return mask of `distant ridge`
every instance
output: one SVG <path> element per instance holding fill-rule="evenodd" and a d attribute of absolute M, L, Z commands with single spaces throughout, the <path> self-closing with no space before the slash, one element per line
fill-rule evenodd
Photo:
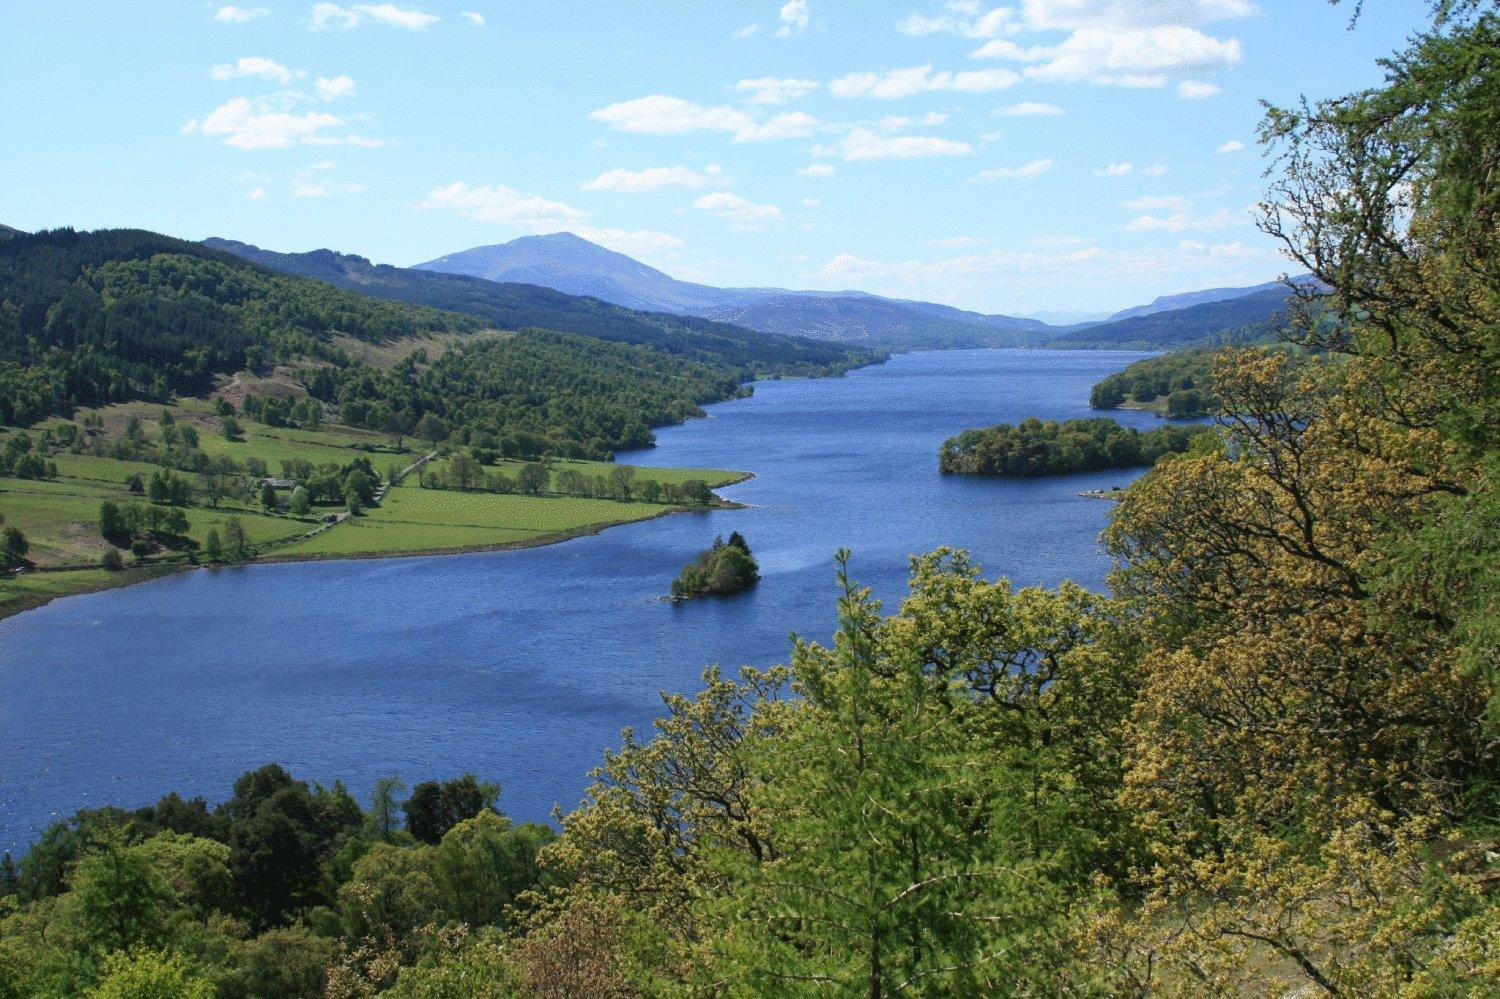
<path fill-rule="evenodd" d="M 611 341 L 649 346 L 683 357 L 713 363 L 736 365 L 747 374 L 812 372 L 850 360 L 847 346 L 774 334 L 727 323 L 686 316 L 636 310 L 528 283 L 502 283 L 465 275 L 376 265 L 365 257 L 323 249 L 300 253 L 283 253 L 216 237 L 205 240 L 203 245 L 281 272 L 313 278 L 376 298 L 430 306 L 479 317 L 505 330 L 537 327 L 584 334 Z"/>
<path fill-rule="evenodd" d="M 17 236 L 28 235 L 25 231 L 4 224 L 0 224 L 0 239 L 9 239 Z"/>
<path fill-rule="evenodd" d="M 1125 318 L 1088 325 L 1063 333 L 1050 341 L 1048 346 L 1106 349 L 1173 349 L 1190 345 L 1248 343 L 1273 338 L 1286 317 L 1291 293 L 1285 285 L 1276 282 L 1234 297 L 1203 302 L 1185 307 L 1132 315 Z"/>
<path fill-rule="evenodd" d="M 472 248 L 416 265 L 415 269 L 465 275 L 496 281 L 533 283 L 571 294 L 589 296 L 630 308 L 675 313 L 731 322 L 763 331 L 899 349 L 975 346 L 1012 346 L 1036 343 L 1054 328 L 1037 320 L 970 312 L 938 304 L 887 298 L 859 292 L 798 291 L 775 288 L 723 288 L 677 280 L 661 271 L 569 232 L 521 237 L 506 243 Z"/>
<path fill-rule="evenodd" d="M 1147 304 L 1128 308 L 1108 316 L 1103 322 L 1113 322 L 1139 316 L 1144 316 L 1227 300 L 1279 289 L 1284 290 L 1284 285 L 1278 280 L 1254 286 L 1233 288 L 1218 288 L 1161 296 Z"/>

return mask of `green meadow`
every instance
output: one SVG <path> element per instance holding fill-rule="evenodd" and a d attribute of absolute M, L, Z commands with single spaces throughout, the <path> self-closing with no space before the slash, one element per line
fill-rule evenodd
<path fill-rule="evenodd" d="M 192 503 L 183 509 L 189 528 L 173 546 L 137 556 L 106 541 L 99 527 L 100 504 L 148 504 L 148 498 L 129 489 L 132 477 L 146 483 L 162 467 L 149 461 L 121 459 L 93 453 L 96 447 L 108 453 L 135 418 L 149 443 L 159 435 L 163 406 L 134 403 L 78 412 L 76 423 L 92 417 L 97 424 L 82 454 L 51 446 L 45 456 L 58 469 L 56 478 L 26 479 L 0 475 L 0 510 L 5 526 L 18 528 L 30 543 L 27 558 L 34 571 L 0 576 L 0 617 L 59 596 L 130 584 L 201 560 L 211 530 L 224 539 L 229 518 L 237 519 L 254 557 L 269 559 L 365 557 L 487 549 L 549 542 L 686 508 L 669 504 L 544 494 L 536 496 L 421 488 L 414 477 L 389 490 L 382 503 L 325 529 L 325 519 L 343 511 L 341 507 L 317 505 L 301 518 L 283 512 L 288 495 L 280 493 L 281 511 L 263 510 L 255 493 L 226 497 L 211 506 L 202 493 L 203 476 L 178 471 L 198 489 Z M 262 461 L 269 475 L 280 476 L 287 460 L 341 468 L 358 458 L 368 458 L 380 479 L 422 458 L 431 445 L 407 438 L 399 449 L 390 436 L 337 425 L 312 430 L 267 426 L 240 416 L 240 439 L 227 440 L 209 402 L 190 398 L 166 408 L 178 425 L 196 429 L 199 449 L 211 458 L 230 457 L 243 469 Z M 635 480 L 679 484 L 696 479 L 716 488 L 744 479 L 744 473 L 719 469 L 638 467 Z M 569 469 L 587 477 L 606 476 L 617 466 L 609 462 L 557 459 L 549 461 L 549 488 Z M 504 458 L 486 469 L 514 478 L 525 463 Z M 124 568 L 106 571 L 100 564 L 110 550 L 118 552 Z M 63 421 L 52 420 L 24 430 L 35 441 L 47 426 L 59 428 Z M 427 471 L 443 474 L 448 457 L 431 461 Z M 22 430 L 0 427 L 0 443 Z"/>

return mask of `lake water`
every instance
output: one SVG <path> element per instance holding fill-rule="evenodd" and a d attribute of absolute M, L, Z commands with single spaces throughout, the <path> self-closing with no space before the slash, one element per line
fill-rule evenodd
<path fill-rule="evenodd" d="M 675 515 L 540 549 L 452 556 L 267 565 L 191 572 L 128 588 L 65 599 L 0 623 L 0 849 L 17 850 L 55 817 L 104 803 L 143 806 L 170 790 L 221 800 L 241 772 L 274 760 L 301 778 L 345 782 L 363 798 L 377 777 L 397 772 L 410 783 L 472 772 L 501 784 L 500 808 L 518 819 L 545 820 L 554 804 L 576 805 L 591 769 L 627 724 L 643 732 L 659 711 L 658 690 L 696 690 L 703 666 L 785 662 L 789 631 L 825 640 L 834 627 L 833 552 L 843 545 L 853 549 L 852 572 L 893 605 L 904 589 L 908 555 L 947 545 L 966 547 L 987 571 L 1028 585 L 1069 579 L 1098 588 L 1109 565 L 1096 543 L 1111 504 L 1077 496 L 1080 490 L 1125 483 L 1139 473 L 1106 472 L 1035 481 L 939 476 L 935 458 L 940 441 L 962 429 L 1032 416 L 1059 419 L 1087 416 L 1090 385 L 1143 355 L 1134 353 L 979 350 L 908 354 L 839 379 L 760 383 L 751 398 L 715 405 L 710 418 L 658 431 L 659 447 L 621 458 L 640 465 L 697 465 L 754 471 L 756 478 L 723 491 L 751 508 Z M 755 589 L 732 598 L 672 604 L 656 600 L 695 552 L 734 529 L 746 535 L 765 577 Z M 1120 411 L 1120 421 L 1150 427 L 1154 416 Z"/>

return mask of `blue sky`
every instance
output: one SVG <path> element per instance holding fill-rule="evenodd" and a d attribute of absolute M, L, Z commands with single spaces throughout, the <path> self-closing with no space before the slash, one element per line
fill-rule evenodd
<path fill-rule="evenodd" d="M 0 9 L 0 221 L 23 228 L 137 226 L 195 239 L 217 234 L 284 251 L 330 247 L 401 265 L 529 233 L 571 230 L 685 278 L 717 284 L 859 289 L 1004 313 L 1111 310 L 1177 291 L 1271 279 L 1284 266 L 1249 214 L 1264 185 L 1254 135 L 1260 100 L 1332 95 L 1379 81 L 1376 63 L 1420 23 L 1421 5 L 1373 1 L 1352 31 L 1348 11 L 1311 0 L 1015 0 L 1003 6 L 963 1 L 698 3 L 450 0 L 366 4 L 244 0 L 239 4 L 7 1 Z"/>

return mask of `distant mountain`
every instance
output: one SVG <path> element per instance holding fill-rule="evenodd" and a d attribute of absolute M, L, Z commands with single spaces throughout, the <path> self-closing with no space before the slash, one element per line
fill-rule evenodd
<path fill-rule="evenodd" d="M 1126 318 L 1085 326 L 1049 339 L 1047 346 L 1066 348 L 1169 349 L 1190 345 L 1252 342 L 1272 337 L 1287 314 L 1288 289 L 1279 282 L 1229 299 L 1214 300 L 1179 308 L 1132 315 Z"/>
<path fill-rule="evenodd" d="M 1111 318 L 1111 314 L 1107 312 L 1093 312 L 1070 310 L 1039 310 L 1030 313 L 1027 317 L 1054 327 L 1070 327 L 1082 324 L 1101 321 Z"/>
<path fill-rule="evenodd" d="M 1037 342 L 1052 329 L 1036 320 L 968 312 L 937 304 L 886 298 L 858 292 L 817 292 L 767 288 L 722 288 L 681 281 L 623 254 L 608 250 L 568 232 L 548 235 L 522 237 L 503 244 L 473 248 L 417 265 L 415 269 L 465 275 L 496 281 L 533 283 L 575 295 L 586 295 L 634 309 L 669 312 L 731 322 L 762 331 L 897 349 L 972 346 L 1008 346 Z"/>
<path fill-rule="evenodd" d="M 0 223 L 0 240 L 8 239 L 28 234 L 24 231 Z"/>
<path fill-rule="evenodd" d="M 1265 292 L 1285 291 L 1285 284 L 1278 280 L 1252 286 L 1215 288 L 1158 297 L 1150 303 L 1125 309 L 1108 316 L 1103 322 L 1112 322 L 1135 317 L 1149 315 L 1244 297 Z M 1310 274 L 1291 279 L 1294 284 L 1305 285 L 1315 281 Z"/>
<path fill-rule="evenodd" d="M 376 298 L 431 306 L 484 319 L 503 329 L 542 328 L 578 333 L 610 341 L 649 346 L 687 359 L 736 366 L 745 374 L 807 374 L 869 360 L 868 356 L 853 356 L 849 348 L 815 340 L 777 335 L 728 323 L 656 312 L 644 312 L 528 283 L 500 282 L 465 275 L 374 264 L 364 257 L 322 249 L 301 253 L 281 253 L 222 238 L 209 238 L 203 244 L 280 272 L 316 279 Z"/>

